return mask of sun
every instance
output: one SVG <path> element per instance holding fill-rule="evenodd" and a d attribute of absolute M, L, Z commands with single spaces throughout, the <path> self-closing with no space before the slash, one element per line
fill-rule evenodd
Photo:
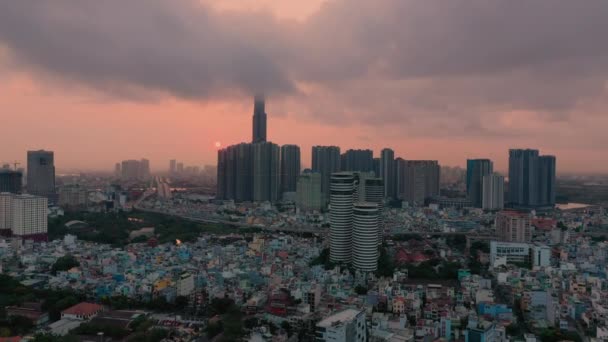
<path fill-rule="evenodd" d="M 220 148 L 221 146 L 221 142 L 220 141 L 216 141 L 214 145 L 215 145 L 216 148 Z"/>

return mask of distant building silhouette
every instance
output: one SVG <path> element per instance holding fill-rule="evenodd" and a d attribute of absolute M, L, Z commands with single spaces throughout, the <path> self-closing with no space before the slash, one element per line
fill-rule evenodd
<path fill-rule="evenodd" d="M 399 198 L 407 202 L 411 205 L 423 205 L 426 199 L 432 198 L 439 195 L 439 190 L 440 168 L 438 161 L 430 160 L 404 160 L 399 168 L 402 173 L 398 176 L 400 180 L 399 182 L 401 186 Z"/>
<path fill-rule="evenodd" d="M 336 146 L 312 146 L 312 171 L 317 172 L 321 174 L 321 189 L 323 196 L 323 201 L 324 205 L 329 201 L 330 195 L 330 182 L 332 173 L 340 171 L 340 148 Z"/>
<path fill-rule="evenodd" d="M 6 169 L 0 169 L 0 193 L 5 192 L 17 194 L 22 192 L 22 172 L 16 170 Z"/>
<path fill-rule="evenodd" d="M 281 194 L 288 192 L 296 192 L 297 184 L 297 180 L 300 174 L 301 168 L 300 148 L 296 145 L 283 145 L 281 148 L 281 165 L 280 170 L 281 180 Z"/>
<path fill-rule="evenodd" d="M 345 153 L 341 155 L 341 171 L 350 171 L 369 172 L 373 171 L 373 151 L 368 149 L 366 150 L 356 149 L 348 149 Z"/>
<path fill-rule="evenodd" d="M 483 176 L 490 175 L 493 173 L 493 164 L 491 160 L 487 159 L 469 159 L 467 162 L 466 185 L 467 189 L 467 195 L 473 206 L 478 208 L 482 208 L 483 186 Z"/>
<path fill-rule="evenodd" d="M 267 136 L 267 115 L 265 111 L 265 100 L 263 95 L 256 95 L 254 99 L 253 127 L 253 131 L 252 142 L 255 143 L 262 142 L 266 142 Z"/>
<path fill-rule="evenodd" d="M 55 185 L 55 176 L 54 153 L 51 151 L 39 150 L 37 151 L 27 151 L 27 187 L 28 193 L 35 195 L 47 197 L 50 203 L 57 203 L 57 197 Z"/>
<path fill-rule="evenodd" d="M 395 177 L 395 161 L 394 152 L 392 149 L 386 148 L 381 151 L 380 164 L 380 178 L 382 178 L 384 182 L 384 196 L 390 198 L 396 198 Z"/>
<path fill-rule="evenodd" d="M 494 173 L 493 174 L 485 175 L 482 181 L 482 208 L 486 210 L 502 210 L 504 207 L 504 177 L 498 174 Z"/>
<path fill-rule="evenodd" d="M 539 151 L 532 149 L 513 149 L 509 151 L 509 201 L 511 206 L 525 208 L 552 207 L 555 203 L 556 158 L 553 156 L 539 156 Z"/>

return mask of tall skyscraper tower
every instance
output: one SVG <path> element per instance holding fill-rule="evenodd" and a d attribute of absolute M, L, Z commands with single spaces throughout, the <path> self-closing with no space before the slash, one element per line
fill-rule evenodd
<path fill-rule="evenodd" d="M 474 207 L 480 208 L 482 207 L 483 187 L 483 176 L 490 175 L 493 173 L 493 164 L 491 160 L 487 159 L 469 159 L 467 162 L 467 169 L 466 178 L 467 194 L 469 199 Z"/>
<path fill-rule="evenodd" d="M 338 263 L 348 263 L 351 261 L 352 247 L 352 235 L 353 209 L 355 186 L 355 178 L 353 174 L 348 172 L 339 172 L 331 175 L 330 213 L 330 261 Z M 374 237 L 373 241 L 375 244 L 376 240 Z"/>
<path fill-rule="evenodd" d="M 270 142 L 252 143 L 253 161 L 253 201 L 265 201 L 276 202 L 279 198 L 280 174 L 279 176 L 280 166 L 280 149 L 278 145 Z"/>
<path fill-rule="evenodd" d="M 384 188 L 384 184 L 382 178 L 368 178 L 364 180 L 365 184 L 365 202 L 377 204 L 378 208 L 378 245 L 382 244 L 382 236 L 384 227 L 383 214 Z"/>
<path fill-rule="evenodd" d="M 482 181 L 483 184 L 482 189 L 482 208 L 486 210 L 502 210 L 504 207 L 504 177 L 498 174 L 494 173 L 493 174 L 485 175 Z"/>
<path fill-rule="evenodd" d="M 254 98 L 253 128 L 253 133 L 252 142 L 255 143 L 262 142 L 266 142 L 267 136 L 267 115 L 265 111 L 265 100 L 263 95 L 256 95 Z"/>
<path fill-rule="evenodd" d="M 538 150 L 526 149 L 512 149 L 509 153 L 509 195 L 510 203 L 517 207 L 534 207 L 538 205 L 538 180 L 539 176 L 538 161 L 539 154 Z"/>
<path fill-rule="evenodd" d="M 321 173 L 309 172 L 304 171 L 298 178 L 296 196 L 296 205 L 298 209 L 304 212 L 315 211 L 320 211 L 322 208 L 321 177 Z"/>
<path fill-rule="evenodd" d="M 402 198 L 411 205 L 423 205 L 426 199 L 434 197 L 439 195 L 440 168 L 438 161 L 430 160 L 407 160 L 400 163 L 398 169 L 402 172 L 399 176 L 403 191 L 401 194 Z"/>
<path fill-rule="evenodd" d="M 556 190 L 555 192 L 556 184 L 556 160 L 555 156 L 545 155 L 539 157 L 538 161 L 539 167 L 539 178 L 538 182 L 539 188 L 539 196 L 538 194 L 539 205 L 544 206 L 554 206 L 555 204 Z"/>
<path fill-rule="evenodd" d="M 373 171 L 373 150 L 365 150 L 357 149 L 359 150 L 350 149 L 345 152 L 341 157 L 341 171 L 365 172 L 369 172 Z"/>
<path fill-rule="evenodd" d="M 379 214 L 378 205 L 375 203 L 359 202 L 354 204 L 353 208 L 352 255 L 352 259 L 354 268 L 365 272 L 373 272 L 377 270 L 378 250 L 376 239 L 378 230 Z"/>
<path fill-rule="evenodd" d="M 340 171 L 340 148 L 336 146 L 312 146 L 312 171 L 317 172 L 321 174 L 321 189 L 323 197 L 323 205 L 325 206 L 329 200 L 330 196 L 330 182 L 332 173 Z"/>
<path fill-rule="evenodd" d="M 55 177 L 54 154 L 52 151 L 39 150 L 37 151 L 27 151 L 27 185 L 28 193 L 35 195 L 47 197 L 51 203 L 55 203 L 57 198 L 55 190 Z"/>
<path fill-rule="evenodd" d="M 509 201 L 512 206 L 517 207 L 531 208 L 542 207 L 551 207 L 555 205 L 555 199 L 556 157 L 547 155 L 539 155 L 539 150 L 527 149 L 513 149 L 509 151 Z"/>
<path fill-rule="evenodd" d="M 281 148 L 281 166 L 280 170 L 281 178 L 281 194 L 288 192 L 295 192 L 297 185 L 297 180 L 300 173 L 301 167 L 300 148 L 296 145 L 283 145 Z"/>
<path fill-rule="evenodd" d="M 381 151 L 380 172 L 380 178 L 382 178 L 384 182 L 384 196 L 387 197 L 392 198 L 396 197 L 395 186 L 395 178 L 394 171 L 395 173 L 394 158 L 394 150 L 386 148 Z"/>

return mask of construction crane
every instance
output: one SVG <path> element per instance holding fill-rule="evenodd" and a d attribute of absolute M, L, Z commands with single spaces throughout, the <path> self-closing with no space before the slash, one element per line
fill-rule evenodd
<path fill-rule="evenodd" d="M 14 166 L 14 170 L 17 171 L 18 169 L 18 167 L 21 163 L 15 160 L 13 164 Z"/>

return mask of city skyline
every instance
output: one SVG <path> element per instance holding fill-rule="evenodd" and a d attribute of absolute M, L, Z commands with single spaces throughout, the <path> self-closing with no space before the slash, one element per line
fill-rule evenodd
<path fill-rule="evenodd" d="M 337 145 L 343 150 L 372 148 L 375 153 L 388 146 L 405 159 L 437 159 L 442 165 L 465 166 L 466 159 L 483 158 L 494 160 L 497 171 L 506 172 L 509 149 L 534 147 L 560 157 L 560 173 L 608 173 L 608 161 L 603 157 L 608 141 L 601 127 L 607 126 L 604 65 L 608 51 L 598 42 L 605 26 L 606 2 L 560 3 L 545 0 L 523 7 L 521 3 L 499 2 L 486 6 L 463 1 L 448 7 L 438 0 L 422 5 L 416 1 L 347 2 L 343 0 L 311 1 L 304 4 L 275 1 L 228 1 L 218 4 L 208 1 L 144 2 L 140 0 L 121 7 L 125 16 L 112 16 L 119 4 L 105 1 L 79 10 L 83 18 L 100 18 L 73 22 L 69 14 L 60 20 L 47 14 L 55 11 L 32 10 L 30 2 L 5 2 L 0 7 L 0 106 L 14 128 L 0 136 L 0 162 L 24 161 L 23 150 L 46 149 L 56 151 L 58 169 L 110 170 L 115 161 L 139 155 L 148 157 L 156 172 L 174 157 L 190 164 L 215 164 L 216 141 L 225 146 L 247 141 L 251 135 L 251 95 L 261 91 L 267 93 L 268 134 L 277 145 L 296 144 L 302 149 L 303 166 L 309 167 L 311 145 Z M 208 26 L 228 42 L 217 47 L 204 30 Z M 549 18 L 540 25 L 533 19 L 548 11 L 562 14 Z M 477 19 L 486 17 L 484 30 L 471 30 Z M 590 18 L 586 25 L 568 25 L 579 17 Z M 156 12 L 166 16 L 167 22 L 152 22 Z M 140 12 L 137 26 L 125 20 Z M 94 45 L 79 33 L 100 38 Z M 208 40 L 212 53 L 198 47 Z M 55 4 L 58 14 L 72 11 Z M 370 16 L 349 16 L 350 10 Z M 369 22 L 376 17 L 385 18 L 381 23 Z M 368 27 L 370 31 L 364 34 L 357 27 Z M 141 64 L 141 51 L 149 51 Z M 80 28 L 87 20 L 97 23 Z M 181 22 L 198 23 L 189 28 Z M 562 37 L 583 37 L 587 39 L 566 39 Z"/>

